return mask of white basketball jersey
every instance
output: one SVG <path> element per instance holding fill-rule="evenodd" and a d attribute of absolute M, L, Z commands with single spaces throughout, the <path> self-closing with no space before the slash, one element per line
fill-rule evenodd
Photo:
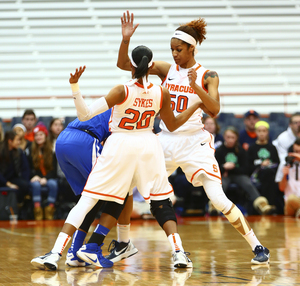
<path fill-rule="evenodd" d="M 169 90 L 171 97 L 171 106 L 175 116 L 179 115 L 182 112 L 187 109 L 191 105 L 200 101 L 199 97 L 190 86 L 187 74 L 189 69 L 184 69 L 174 63 L 170 68 L 168 73 L 162 84 L 165 87 Z M 203 115 L 203 111 L 199 107 L 195 112 L 189 119 L 188 121 L 172 133 L 185 132 L 189 132 L 193 131 L 200 130 L 204 127 L 201 120 Z M 197 63 L 192 67 L 197 71 L 197 76 L 196 83 L 201 87 L 207 92 L 204 86 L 204 77 L 207 71 L 204 67 Z M 160 128 L 164 131 L 169 132 L 163 121 L 160 122 Z"/>
<path fill-rule="evenodd" d="M 112 109 L 111 117 L 109 123 L 109 128 L 111 132 L 125 132 L 132 131 L 130 132 L 152 131 L 154 123 L 154 120 L 156 115 L 162 107 L 163 97 L 162 87 L 148 83 L 147 89 L 148 89 L 146 94 L 143 86 L 134 80 L 132 80 L 125 84 L 124 83 L 125 93 L 125 99 L 121 104 L 115 105 Z"/>

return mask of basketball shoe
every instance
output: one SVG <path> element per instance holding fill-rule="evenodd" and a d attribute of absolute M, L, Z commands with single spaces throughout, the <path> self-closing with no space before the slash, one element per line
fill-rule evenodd
<path fill-rule="evenodd" d="M 79 249 L 75 250 L 71 247 L 68 251 L 66 257 L 65 265 L 67 265 L 71 267 L 85 267 L 90 265 L 90 263 L 88 263 L 80 259 L 76 254 L 76 253 L 78 250 Z"/>
<path fill-rule="evenodd" d="M 104 258 L 108 259 L 114 263 L 126 258 L 127 258 L 137 253 L 139 251 L 138 250 L 129 239 L 129 242 L 127 243 L 123 242 L 119 242 L 113 239 L 109 246 L 108 251 L 111 253 Z"/>
<path fill-rule="evenodd" d="M 57 253 L 52 253 L 50 250 L 50 252 L 42 256 L 39 256 L 31 260 L 31 263 L 33 266 L 43 270 L 46 269 L 55 270 L 58 268 L 58 264 L 57 263 L 60 259 L 61 258 L 61 254 Z"/>
<path fill-rule="evenodd" d="M 261 245 L 257 245 L 254 250 L 253 252 L 255 256 L 251 261 L 254 264 L 268 264 L 269 262 L 270 255 L 269 250 Z"/>
<path fill-rule="evenodd" d="M 99 267 L 108 268 L 112 267 L 114 263 L 111 261 L 103 257 L 101 247 L 104 244 L 102 243 L 99 247 L 97 243 L 89 243 L 87 244 L 82 246 L 76 253 L 79 258 L 86 262 L 96 266 Z"/>
<path fill-rule="evenodd" d="M 193 267 L 193 263 L 192 263 L 191 259 L 190 259 L 186 256 L 190 254 L 186 252 L 186 253 L 180 250 L 177 250 L 172 254 L 173 258 L 174 267 L 179 268 L 189 268 Z"/>

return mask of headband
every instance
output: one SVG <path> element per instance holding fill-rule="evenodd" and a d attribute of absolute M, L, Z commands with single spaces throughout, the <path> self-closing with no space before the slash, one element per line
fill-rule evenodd
<path fill-rule="evenodd" d="M 255 128 L 257 128 L 263 126 L 267 128 L 268 130 L 269 128 L 269 124 L 265 121 L 259 121 L 255 124 Z"/>
<path fill-rule="evenodd" d="M 19 123 L 18 123 L 14 125 L 12 129 L 13 131 L 16 127 L 20 127 L 25 133 L 26 131 L 26 129 L 24 125 Z"/>
<path fill-rule="evenodd" d="M 142 77 L 144 89 L 146 93 L 148 92 L 147 89 L 148 82 L 147 81 L 146 76 L 144 76 Z M 130 58 L 131 63 L 136 69 L 137 67 L 137 66 L 133 59 L 132 58 L 131 56 Z M 148 64 L 148 68 L 150 68 L 152 66 L 153 62 L 152 59 Z"/>
<path fill-rule="evenodd" d="M 181 40 L 189 44 L 190 44 L 195 47 L 194 51 L 194 55 L 196 55 L 198 52 L 197 48 L 196 50 L 197 41 L 190 35 L 182 31 L 178 30 L 176 30 L 173 35 L 172 38 L 176 38 Z"/>

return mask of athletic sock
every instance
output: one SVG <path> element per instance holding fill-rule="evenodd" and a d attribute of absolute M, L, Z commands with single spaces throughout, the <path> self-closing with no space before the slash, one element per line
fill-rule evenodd
<path fill-rule="evenodd" d="M 128 243 L 130 238 L 129 237 L 130 228 L 130 224 L 127 225 L 117 224 L 117 230 L 118 238 L 118 242 L 123 242 Z"/>
<path fill-rule="evenodd" d="M 98 224 L 91 237 L 88 242 L 89 243 L 96 243 L 100 246 L 103 242 L 106 236 L 110 230 L 107 228 L 103 226 Z"/>
<path fill-rule="evenodd" d="M 76 251 L 80 249 L 84 242 L 84 240 L 87 234 L 84 231 L 80 230 L 76 230 L 73 236 L 73 238 L 72 242 L 71 247 L 73 251 Z"/>
<path fill-rule="evenodd" d="M 174 252 L 180 250 L 184 252 L 184 250 L 182 244 L 181 239 L 178 233 L 173 233 L 168 236 L 168 239 L 171 245 L 173 253 Z"/>
<path fill-rule="evenodd" d="M 63 232 L 60 232 L 57 238 L 53 248 L 51 251 L 53 253 L 57 253 L 62 254 L 63 251 L 67 245 L 71 238 L 69 235 Z"/>
<path fill-rule="evenodd" d="M 257 245 L 261 245 L 261 244 L 257 238 L 253 231 L 253 229 L 251 229 L 247 234 L 243 236 L 249 244 L 251 247 L 253 251 Z"/>

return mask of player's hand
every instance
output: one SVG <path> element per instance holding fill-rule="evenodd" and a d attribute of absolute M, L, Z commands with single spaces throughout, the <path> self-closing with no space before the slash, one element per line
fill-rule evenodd
<path fill-rule="evenodd" d="M 135 27 L 133 23 L 134 19 L 134 15 L 132 12 L 130 16 L 128 9 L 125 14 L 125 12 L 123 13 L 123 17 L 121 17 L 122 31 L 123 40 L 129 40 L 135 31 L 139 24 L 136 24 Z"/>
<path fill-rule="evenodd" d="M 70 78 L 69 80 L 70 84 L 77 83 L 82 74 L 85 70 L 86 66 L 82 66 L 84 67 L 80 67 L 79 70 L 77 67 L 75 72 L 74 75 L 71 73 L 70 74 Z"/>
<path fill-rule="evenodd" d="M 196 84 L 195 83 L 195 82 L 197 78 L 197 73 L 194 68 L 190 68 L 192 69 L 189 69 L 188 74 L 189 83 L 191 87 Z"/>

